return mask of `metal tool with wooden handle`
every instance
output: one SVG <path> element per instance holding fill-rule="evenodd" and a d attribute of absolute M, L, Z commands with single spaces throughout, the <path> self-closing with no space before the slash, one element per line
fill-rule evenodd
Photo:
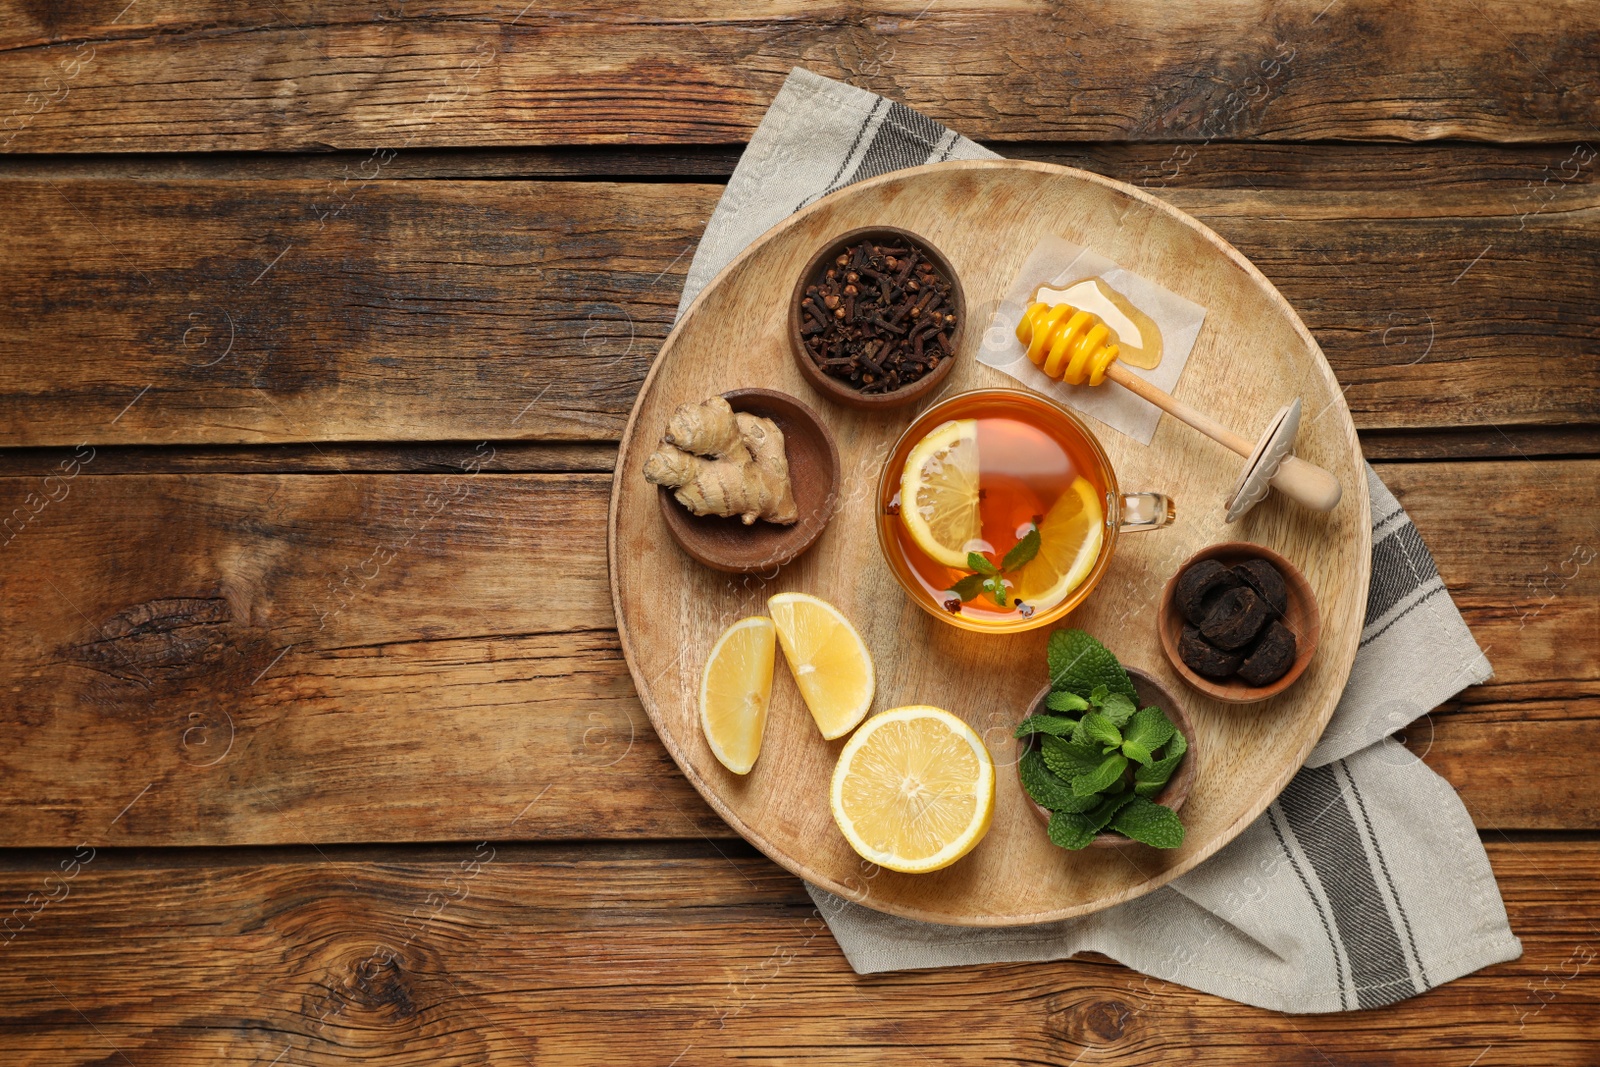
<path fill-rule="evenodd" d="M 1331 472 L 1287 453 L 1298 421 L 1298 403 L 1279 412 L 1259 441 L 1253 443 L 1153 385 L 1117 362 L 1118 346 L 1110 342 L 1111 332 L 1098 316 L 1066 304 L 1031 303 L 1016 327 L 1017 339 L 1028 347 L 1028 356 L 1046 375 L 1073 384 L 1098 385 L 1109 379 L 1252 462 L 1229 498 L 1229 522 L 1235 519 L 1261 498 L 1260 483 L 1265 482 L 1304 506 L 1319 511 L 1330 511 L 1342 497 L 1342 487 Z"/>

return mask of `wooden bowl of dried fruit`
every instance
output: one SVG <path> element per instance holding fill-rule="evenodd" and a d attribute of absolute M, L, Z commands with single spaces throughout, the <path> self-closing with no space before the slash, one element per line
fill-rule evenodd
<path fill-rule="evenodd" d="M 955 364 L 966 323 L 965 299 L 960 281 L 946 257 L 926 239 L 904 229 L 884 226 L 851 230 L 831 240 L 810 258 L 796 283 L 790 305 L 788 330 L 795 364 L 812 387 L 831 400 L 860 410 L 886 409 L 914 403 L 936 390 Z"/>
<path fill-rule="evenodd" d="M 1191 687 L 1220 701 L 1239 704 L 1262 701 L 1282 693 L 1302 675 L 1317 648 L 1322 628 L 1316 597 L 1302 572 L 1278 552 L 1253 543 L 1227 542 L 1206 547 L 1186 560 L 1165 586 L 1158 608 L 1157 623 L 1163 649 L 1175 671 Z"/>

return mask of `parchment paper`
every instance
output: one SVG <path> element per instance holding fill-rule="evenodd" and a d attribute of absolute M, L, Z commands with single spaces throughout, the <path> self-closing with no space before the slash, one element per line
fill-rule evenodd
<path fill-rule="evenodd" d="M 1009 288 L 982 339 L 978 360 L 1010 375 L 1029 388 L 1045 394 L 1149 446 L 1162 413 L 1157 408 L 1115 384 L 1071 386 L 1048 377 L 1026 358 L 1026 348 L 1015 337 L 1015 328 L 1033 293 L 1042 285 L 1058 288 L 1096 276 L 1118 291 L 1155 322 L 1162 332 L 1164 353 L 1155 370 L 1129 369 L 1168 393 L 1176 386 L 1203 323 L 1205 309 L 1096 253 L 1057 236 L 1047 236 L 1034 247 Z"/>

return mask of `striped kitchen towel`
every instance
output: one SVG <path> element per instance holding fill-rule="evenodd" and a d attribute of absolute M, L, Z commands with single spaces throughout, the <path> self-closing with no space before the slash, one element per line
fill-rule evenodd
<path fill-rule="evenodd" d="M 1374 519 L 1372 577 L 1365 625 L 1351 677 L 1328 728 L 1303 769 L 1264 814 L 1218 854 L 1190 873 L 1139 899 L 1085 918 L 1035 926 L 976 929 L 921 923 L 886 915 L 809 887 L 852 967 L 861 972 L 1065 958 L 1084 951 L 1102 952 L 1144 973 L 1251 1004 L 1295 1013 L 1379 1007 L 1521 953 L 1473 822 L 1451 787 L 1390 736 L 1465 687 L 1490 677 L 1491 667 L 1462 621 L 1419 534 L 1394 497 L 1369 468 L 1366 474 Z M 679 313 L 723 266 L 771 225 L 832 190 L 894 169 L 951 159 L 996 158 L 994 154 L 897 102 L 796 68 L 776 97 L 729 182 L 691 265 Z"/>

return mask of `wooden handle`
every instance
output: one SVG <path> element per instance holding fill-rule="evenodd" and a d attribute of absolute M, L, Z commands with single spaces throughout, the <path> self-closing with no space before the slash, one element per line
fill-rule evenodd
<path fill-rule="evenodd" d="M 1290 455 L 1285 458 L 1270 480 L 1272 486 L 1308 508 L 1319 511 L 1330 511 L 1337 505 L 1342 496 L 1342 487 L 1336 477 L 1325 469 Z"/>
<path fill-rule="evenodd" d="M 1106 370 L 1106 378 L 1122 386 L 1243 457 L 1249 457 L 1254 448 L 1254 443 L 1228 429 L 1205 414 L 1176 399 L 1114 361 Z"/>
<path fill-rule="evenodd" d="M 1122 386 L 1243 457 L 1249 458 L 1256 444 L 1235 433 L 1202 412 L 1176 399 L 1114 361 L 1106 370 L 1106 378 Z M 1334 475 L 1324 469 L 1293 456 L 1285 458 L 1270 482 L 1272 486 L 1308 508 L 1320 511 L 1332 510 L 1342 496 L 1342 488 Z"/>

